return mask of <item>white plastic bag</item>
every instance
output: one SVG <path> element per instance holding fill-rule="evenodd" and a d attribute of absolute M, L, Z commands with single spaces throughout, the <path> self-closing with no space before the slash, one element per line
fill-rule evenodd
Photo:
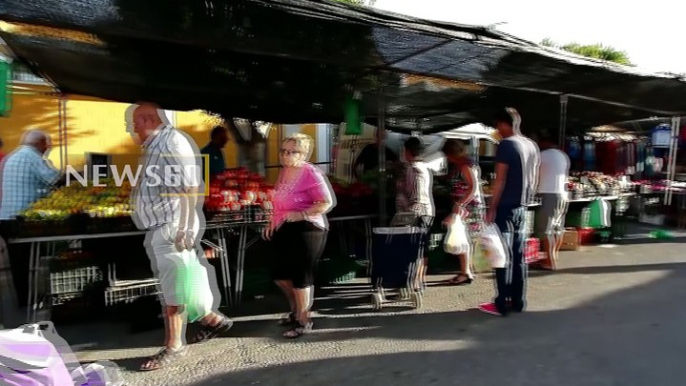
<path fill-rule="evenodd" d="M 68 369 L 69 365 L 74 366 L 73 356 L 64 355 L 59 351 L 64 347 L 59 347 L 60 341 L 55 344 L 52 340 L 54 328 L 50 322 L 28 325 L 12 330 L 0 330 L 0 384 L 4 385 L 39 386 L 71 386 L 73 382 Z M 40 328 L 46 325 L 52 330 L 44 331 Z"/>
<path fill-rule="evenodd" d="M 470 244 L 469 236 L 465 225 L 460 215 L 454 214 L 452 224 L 448 227 L 448 231 L 445 239 L 444 248 L 446 253 L 454 255 L 460 255 L 469 252 Z"/>
<path fill-rule="evenodd" d="M 485 225 L 481 235 L 481 244 L 486 258 L 493 268 L 505 268 L 507 261 L 507 253 L 502 235 L 497 225 L 493 224 Z"/>

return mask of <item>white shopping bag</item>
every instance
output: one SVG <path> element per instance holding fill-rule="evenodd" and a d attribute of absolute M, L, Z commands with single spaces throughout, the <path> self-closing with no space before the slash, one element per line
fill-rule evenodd
<path fill-rule="evenodd" d="M 485 225 L 481 235 L 481 243 L 485 257 L 489 262 L 493 268 L 505 268 L 507 261 L 507 253 L 502 235 L 497 225 L 493 224 Z"/>
<path fill-rule="evenodd" d="M 452 224 L 448 227 L 448 231 L 444 243 L 444 249 L 447 254 L 457 255 L 463 254 L 469 252 L 470 244 L 469 236 L 465 225 L 460 215 L 454 214 Z"/>

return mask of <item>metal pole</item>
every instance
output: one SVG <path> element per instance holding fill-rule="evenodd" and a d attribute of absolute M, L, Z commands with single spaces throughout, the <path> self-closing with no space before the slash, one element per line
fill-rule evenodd
<path fill-rule="evenodd" d="M 668 160 L 666 177 L 667 181 L 667 185 L 664 192 L 663 201 L 663 205 L 667 206 L 669 198 L 669 193 L 671 189 L 671 183 L 670 179 L 671 175 L 671 160 L 673 156 L 673 141 L 670 135 L 669 149 L 668 156 L 667 160 Z M 674 119 L 672 116 L 671 127 L 671 134 L 673 137 L 674 129 Z"/>
<path fill-rule="evenodd" d="M 567 115 L 568 97 L 567 95 L 560 95 L 560 112 L 559 135 L 559 145 L 561 149 L 564 149 L 566 132 Z"/>
<path fill-rule="evenodd" d="M 59 144 L 60 158 L 60 170 L 63 171 L 65 170 L 64 165 L 64 158 L 63 139 L 63 135 L 62 131 L 63 129 L 62 122 L 63 120 L 62 113 L 63 115 L 61 94 L 59 94 L 57 99 L 58 115 L 58 136 L 57 140 Z"/>
<path fill-rule="evenodd" d="M 379 177 L 379 218 L 381 226 L 385 226 L 387 219 L 386 194 L 387 180 L 385 143 L 386 141 L 386 102 L 383 89 L 379 95 L 378 112 L 377 137 L 378 145 Z"/>
<path fill-rule="evenodd" d="M 676 177 L 676 164 L 678 152 L 678 140 L 681 117 L 677 116 L 672 119 L 672 135 L 670 143 L 670 154 L 668 172 L 668 179 L 667 200 L 666 205 L 671 205 L 673 196 L 673 192 L 671 188 L 672 184 Z"/>
<path fill-rule="evenodd" d="M 62 129 L 63 140 L 64 152 L 64 159 L 65 159 L 63 172 L 69 164 L 68 157 L 68 147 L 67 118 L 67 114 L 66 99 L 63 94 L 60 94 L 60 103 L 62 111 L 62 117 L 61 121 Z"/>

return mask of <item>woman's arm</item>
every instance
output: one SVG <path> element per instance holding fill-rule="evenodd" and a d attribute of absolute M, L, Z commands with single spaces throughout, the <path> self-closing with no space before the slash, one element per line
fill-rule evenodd
<path fill-rule="evenodd" d="M 314 170 L 312 175 L 314 182 L 310 189 L 310 194 L 313 199 L 313 205 L 303 212 L 307 215 L 310 216 L 325 214 L 333 208 L 334 204 L 334 198 L 331 187 L 326 177 L 322 173 L 317 170 Z"/>
<path fill-rule="evenodd" d="M 455 205 L 458 209 L 471 201 L 475 198 L 477 191 L 478 185 L 477 174 L 474 168 L 468 165 L 463 165 L 461 168 L 462 175 L 464 176 L 465 181 L 468 186 L 468 192 L 465 197 L 461 198 Z"/>

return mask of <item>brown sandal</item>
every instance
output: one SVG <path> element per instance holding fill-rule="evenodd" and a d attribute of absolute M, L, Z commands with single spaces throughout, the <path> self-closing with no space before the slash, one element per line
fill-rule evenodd
<path fill-rule="evenodd" d="M 167 347 L 166 347 L 156 354 L 152 356 L 141 366 L 140 371 L 152 371 L 160 369 L 169 365 L 178 360 L 182 357 L 187 353 L 187 348 L 188 347 L 184 346 L 177 350 L 173 350 Z"/>

